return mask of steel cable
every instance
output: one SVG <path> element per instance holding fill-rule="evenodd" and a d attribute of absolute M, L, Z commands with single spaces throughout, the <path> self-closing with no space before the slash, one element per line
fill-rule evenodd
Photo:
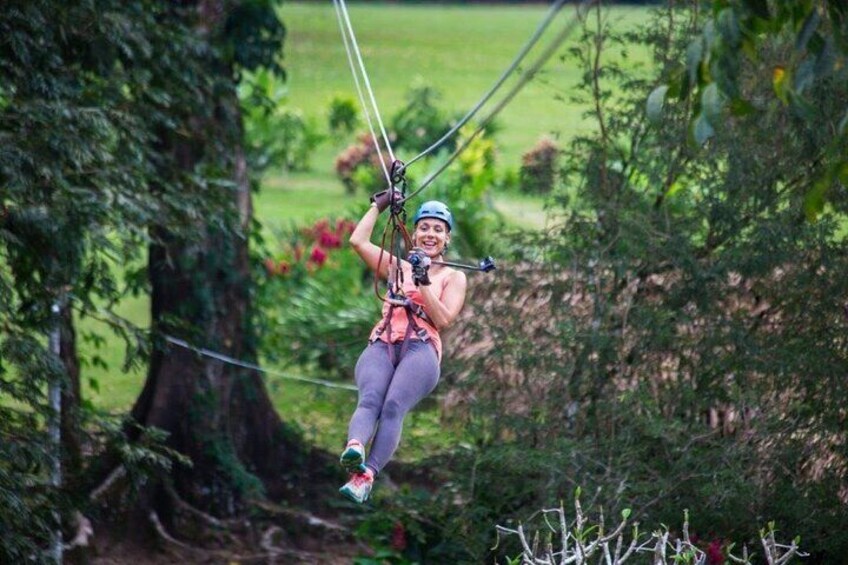
<path fill-rule="evenodd" d="M 431 145 L 406 163 L 406 168 L 434 151 L 450 138 L 470 120 L 496 92 L 506 80 L 515 70 L 528 53 L 536 44 L 566 2 L 566 0 L 559 0 L 552 5 L 544 19 L 540 23 L 533 34 L 524 45 L 511 63 L 494 84 L 472 108 L 448 131 L 444 135 Z"/>
<path fill-rule="evenodd" d="M 485 128 L 492 119 L 496 116 L 535 75 L 560 46 L 571 34 L 578 24 L 588 6 L 592 4 L 597 0 L 584 0 L 577 8 L 577 12 L 537 59 L 533 63 L 527 71 L 523 72 L 520 79 L 512 88 L 481 121 L 476 129 L 436 170 L 425 178 L 417 189 L 405 197 L 406 201 L 417 195 L 436 179 Z"/>

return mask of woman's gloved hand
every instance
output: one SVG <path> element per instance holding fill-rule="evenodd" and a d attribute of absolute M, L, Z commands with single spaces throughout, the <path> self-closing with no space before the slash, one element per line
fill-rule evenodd
<path fill-rule="evenodd" d="M 380 214 L 392 205 L 400 202 L 402 197 L 401 191 L 395 188 L 391 189 L 388 189 L 375 193 L 370 197 L 370 201 L 375 204 Z"/>
<path fill-rule="evenodd" d="M 431 262 L 430 257 L 426 255 L 422 249 L 418 248 L 413 248 L 410 252 L 407 259 L 412 267 L 412 275 L 413 281 L 416 286 L 428 286 L 432 283 L 429 278 L 429 269 Z"/>

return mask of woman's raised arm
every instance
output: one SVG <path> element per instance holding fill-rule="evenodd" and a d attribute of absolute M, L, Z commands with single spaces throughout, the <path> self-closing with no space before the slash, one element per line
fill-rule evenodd
<path fill-rule="evenodd" d="M 372 271 L 378 271 L 379 266 L 378 276 L 381 278 L 388 278 L 389 251 L 385 251 L 371 242 L 371 237 L 376 223 L 381 211 L 376 203 L 372 203 L 368 210 L 359 221 L 351 235 L 349 240 L 352 247 L 368 266 Z"/>

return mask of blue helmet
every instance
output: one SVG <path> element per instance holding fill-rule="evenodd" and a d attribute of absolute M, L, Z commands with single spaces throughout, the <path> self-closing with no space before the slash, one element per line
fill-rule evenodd
<path fill-rule="evenodd" d="M 413 225 L 417 225 L 418 221 L 424 218 L 434 218 L 444 221 L 447 225 L 450 232 L 453 227 L 453 218 L 448 206 L 439 201 L 433 201 L 427 201 L 420 205 L 413 219 Z"/>

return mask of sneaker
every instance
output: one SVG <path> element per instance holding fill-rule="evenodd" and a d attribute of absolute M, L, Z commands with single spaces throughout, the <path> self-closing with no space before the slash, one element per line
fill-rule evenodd
<path fill-rule="evenodd" d="M 373 486 L 374 478 L 370 472 L 354 473 L 348 482 L 338 490 L 339 492 L 355 502 L 361 504 L 368 500 Z"/>
<path fill-rule="evenodd" d="M 365 459 L 365 449 L 361 442 L 351 439 L 348 443 L 340 458 L 340 463 L 344 469 L 350 473 L 363 473 L 367 470 L 364 463 Z"/>

